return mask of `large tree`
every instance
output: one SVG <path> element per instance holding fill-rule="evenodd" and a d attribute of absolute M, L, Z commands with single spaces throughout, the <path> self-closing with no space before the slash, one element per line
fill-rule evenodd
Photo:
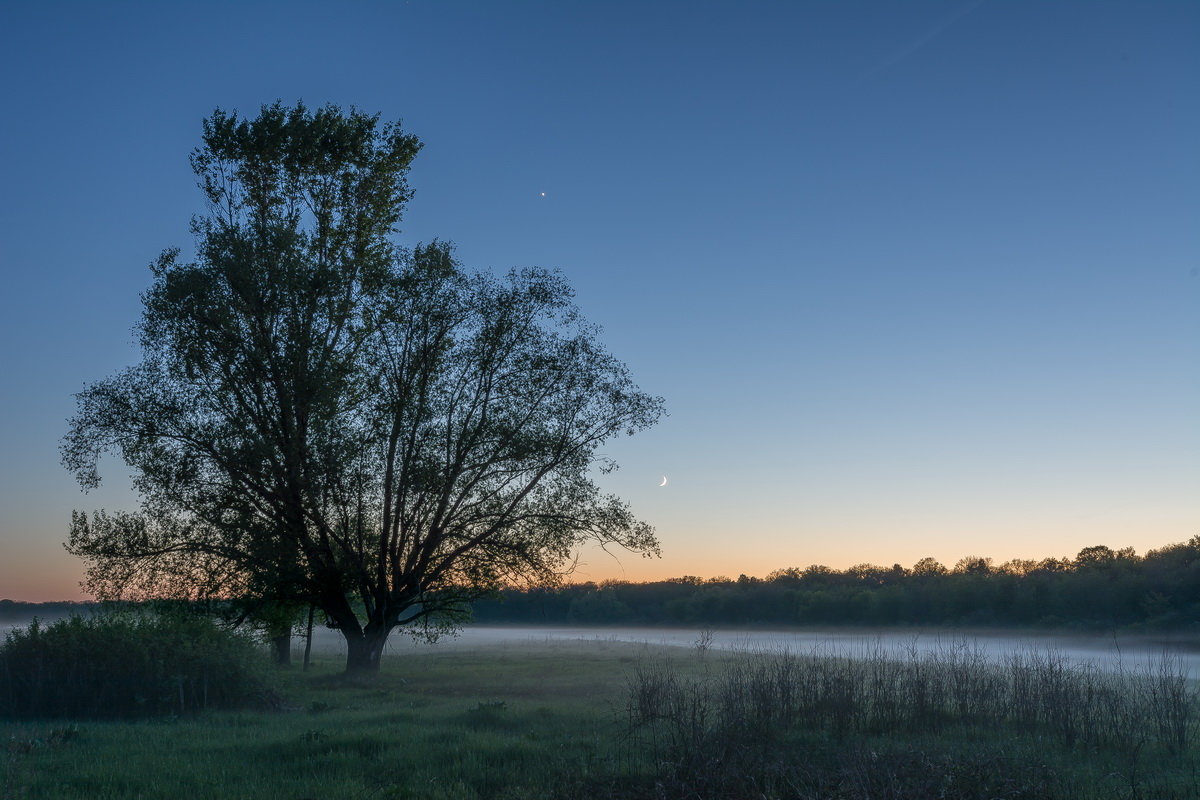
<path fill-rule="evenodd" d="M 589 539 L 649 554 L 658 548 L 651 528 L 633 517 L 624 502 L 600 492 L 592 477 L 614 466 L 596 452 L 604 441 L 651 426 L 661 414 L 661 400 L 642 393 L 577 312 L 570 288 L 557 273 L 531 268 L 500 277 L 465 272 L 441 241 L 404 250 L 393 239 L 408 193 L 405 173 L 420 144 L 414 137 L 361 112 L 273 105 L 251 120 L 217 110 L 207 121 L 192 163 L 207 201 L 207 213 L 194 219 L 195 258 L 187 262 L 170 249 L 156 261 L 139 328 L 143 361 L 83 391 L 62 450 L 64 461 L 85 488 L 98 484 L 97 461 L 114 451 L 130 466 L 143 503 L 139 513 L 74 515 L 68 549 L 88 560 L 88 585 L 107 597 L 189 584 L 210 592 L 257 595 L 274 604 L 314 603 L 347 639 L 347 670 L 375 670 L 390 631 L 445 619 L 472 598 L 508 581 L 555 579 L 580 543 Z"/>

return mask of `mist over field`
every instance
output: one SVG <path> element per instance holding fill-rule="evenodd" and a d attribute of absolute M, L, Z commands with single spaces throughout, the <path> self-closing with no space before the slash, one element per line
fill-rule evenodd
<path fill-rule="evenodd" d="M 1200 637 L 1190 634 L 1099 634 L 979 631 L 952 629 L 912 631 L 890 629 L 868 630 L 856 628 L 791 631 L 763 629 L 702 629 L 593 626 L 579 627 L 471 625 L 433 645 L 398 634 L 388 645 L 388 654 L 400 656 L 432 648 L 467 649 L 501 646 L 511 649 L 557 642 L 615 642 L 692 649 L 699 643 L 711 649 L 748 653 L 781 653 L 854 658 L 880 654 L 901 659 L 913 652 L 927 654 L 957 650 L 973 652 L 996 664 L 1012 656 L 1033 653 L 1052 653 L 1075 665 L 1113 672 L 1142 670 L 1164 656 L 1172 657 L 1191 677 L 1200 678 Z M 319 630 L 314 633 L 314 650 L 341 656 L 345 646 L 335 631 Z"/>
<path fill-rule="evenodd" d="M 1034 653 L 1053 653 L 1074 665 L 1113 672 L 1140 670 L 1165 656 L 1174 659 L 1189 676 L 1200 679 L 1200 637 L 1187 633 L 1097 633 L 947 629 L 914 630 L 846 628 L 841 629 L 773 630 L 756 626 L 744 629 L 598 626 L 508 625 L 468 625 L 433 642 L 399 633 L 390 638 L 384 654 L 399 657 L 441 650 L 467 651 L 498 646 L 511 651 L 553 643 L 626 643 L 691 650 L 700 644 L 709 649 L 743 653 L 782 653 L 853 658 L 877 655 L 900 658 L 916 653 L 968 651 L 996 664 L 1012 656 Z M 338 632 L 322 626 L 313 629 L 312 652 L 323 657 L 345 657 L 345 642 Z M 15 628 L 27 626 L 31 620 L 17 621 L 0 621 L 0 638 Z M 298 658 L 304 647 L 303 635 L 293 639 L 293 656 Z"/>

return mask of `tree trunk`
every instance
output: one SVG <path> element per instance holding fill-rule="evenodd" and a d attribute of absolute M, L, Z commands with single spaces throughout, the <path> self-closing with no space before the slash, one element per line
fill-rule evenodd
<path fill-rule="evenodd" d="M 270 643 L 274 659 L 275 666 L 284 668 L 290 667 L 292 663 L 291 654 L 291 643 L 292 637 L 290 631 L 283 634 L 270 635 Z"/>
<path fill-rule="evenodd" d="M 355 635 L 350 632 L 343 632 L 347 643 L 347 651 L 346 674 L 375 674 L 379 672 L 382 655 L 389 631 L 380 631 L 369 626 L 361 635 Z"/>
<path fill-rule="evenodd" d="M 310 664 L 310 658 L 312 642 L 315 606 L 310 603 L 307 622 L 304 653 L 303 660 L 303 670 L 308 671 Z"/>

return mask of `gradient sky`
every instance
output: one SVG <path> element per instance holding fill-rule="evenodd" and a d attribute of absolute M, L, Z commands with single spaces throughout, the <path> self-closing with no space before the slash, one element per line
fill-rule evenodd
<path fill-rule="evenodd" d="M 166 246 L 189 246 L 188 219 L 203 207 L 186 159 L 216 106 L 252 115 L 269 101 L 349 104 L 402 121 L 427 144 L 415 163 L 402 242 L 449 238 L 469 268 L 558 267 L 576 287 L 579 303 L 645 390 L 665 397 L 670 414 L 656 429 L 605 448 L 623 467 L 602 481 L 659 530 L 662 560 L 583 552 L 578 579 L 764 574 L 778 567 L 942 559 L 1065 556 L 1094 543 L 1144 550 L 1200 535 L 1200 2 L 421 2 L 3 2 L 0 9 L 0 597 L 31 600 L 78 598 L 82 564 L 61 550 L 72 509 L 134 507 L 120 463 L 107 464 L 105 486 L 85 496 L 59 463 L 57 449 L 78 390 L 139 358 L 131 333 L 152 260 Z"/>

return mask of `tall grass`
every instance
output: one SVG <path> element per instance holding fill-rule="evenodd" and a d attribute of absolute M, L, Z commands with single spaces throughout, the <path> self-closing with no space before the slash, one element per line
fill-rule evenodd
<path fill-rule="evenodd" d="M 20 719 L 41 718 L 123 718 L 188 713 L 204 709 L 261 706 L 270 702 L 272 695 L 264 681 L 263 658 L 255 644 L 242 635 L 223 629 L 208 618 L 191 615 L 126 615 L 71 617 L 43 626 L 37 622 L 10 632 L 0 650 L 0 717 Z"/>
<path fill-rule="evenodd" d="M 913 762 L 937 761 L 942 756 L 910 751 L 913 742 L 937 739 L 944 754 L 946 743 L 988 740 L 988 747 L 960 759 L 949 773 L 975 775 L 954 793 L 942 788 L 934 796 L 960 797 L 989 796 L 1046 796 L 1048 778 L 1026 763 L 1009 765 L 994 744 L 1007 741 L 1069 749 L 1105 750 L 1133 764 L 1142 756 L 1173 758 L 1195 747 L 1200 699 L 1180 660 L 1165 656 L 1141 669 L 1107 672 L 1048 651 L 1014 654 L 998 664 L 966 645 L 929 653 L 878 650 L 853 658 L 778 653 L 753 655 L 727 661 L 720 668 L 682 669 L 672 661 L 640 664 L 630 679 L 627 707 L 629 725 L 679 791 L 672 795 L 736 796 L 751 791 L 759 796 L 816 797 L 833 790 L 827 782 L 835 773 L 847 797 L 892 796 L 875 790 L 856 794 L 841 783 L 892 776 L 912 797 L 935 788 L 921 783 L 930 773 L 907 769 Z M 890 756 L 862 749 L 866 741 L 893 743 Z M 1033 782 L 1011 786 L 1005 781 L 1024 773 Z M 800 790 L 801 784 L 815 786 L 810 794 Z"/>

